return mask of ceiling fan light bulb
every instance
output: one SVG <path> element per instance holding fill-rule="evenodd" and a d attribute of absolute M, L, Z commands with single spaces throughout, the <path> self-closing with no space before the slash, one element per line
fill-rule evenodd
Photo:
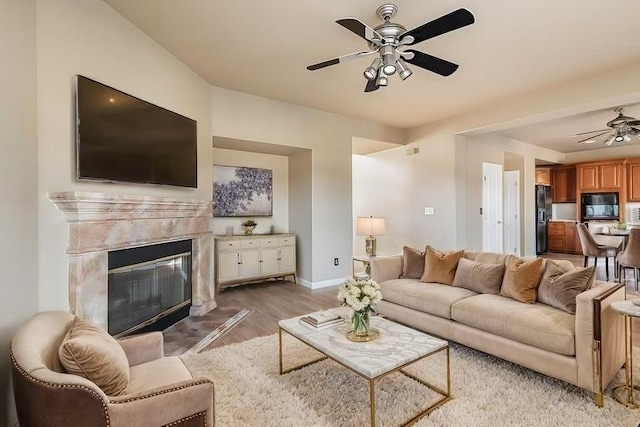
<path fill-rule="evenodd" d="M 404 80 L 409 77 L 412 73 L 412 71 L 401 58 L 397 62 L 398 69 L 399 71 L 399 75 L 402 80 Z"/>
<path fill-rule="evenodd" d="M 388 79 L 384 72 L 381 71 L 376 81 L 376 84 L 379 86 L 387 86 L 388 84 Z"/>
<path fill-rule="evenodd" d="M 394 59 L 393 56 L 385 56 L 384 60 L 383 61 L 384 64 L 383 69 L 384 73 L 388 76 L 394 74 L 396 71 L 395 57 Z"/>
<path fill-rule="evenodd" d="M 626 142 L 630 142 L 631 140 L 630 136 L 627 134 L 625 134 L 623 138 L 623 141 Z"/>
<path fill-rule="evenodd" d="M 621 135 L 617 135 L 616 137 L 615 135 L 614 141 L 617 142 L 622 142 L 624 141 L 624 137 Z"/>
<path fill-rule="evenodd" d="M 364 74 L 365 78 L 369 80 L 375 80 L 377 76 L 379 67 L 382 63 L 382 61 L 380 58 L 376 58 L 369 67 L 365 69 Z"/>

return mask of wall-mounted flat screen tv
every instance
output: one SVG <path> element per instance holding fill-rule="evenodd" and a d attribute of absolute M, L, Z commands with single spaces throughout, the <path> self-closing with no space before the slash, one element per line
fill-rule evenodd
<path fill-rule="evenodd" d="M 197 125 L 196 121 L 137 98 L 78 74 L 76 95 L 77 127 L 77 177 L 81 180 L 93 180 L 109 182 L 125 182 L 193 187 L 197 187 Z"/>

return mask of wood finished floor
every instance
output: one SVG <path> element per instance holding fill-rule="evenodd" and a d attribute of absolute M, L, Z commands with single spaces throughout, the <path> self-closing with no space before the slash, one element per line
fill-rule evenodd
<path fill-rule="evenodd" d="M 297 316 L 316 311 L 340 306 L 337 297 L 337 286 L 314 290 L 309 289 L 289 281 L 269 281 L 262 283 L 240 286 L 226 289 L 215 296 L 218 307 L 227 311 L 241 310 L 246 308 L 254 311 L 246 317 L 242 321 L 223 336 L 211 344 L 207 349 L 218 347 L 276 333 L 277 333 L 279 320 Z M 224 322 L 226 314 L 221 310 L 216 309 L 207 314 L 214 321 Z M 220 312 L 218 320 L 216 312 Z"/>
<path fill-rule="evenodd" d="M 262 283 L 239 286 L 222 291 L 216 295 L 217 309 L 213 310 L 205 315 L 207 321 L 202 324 L 222 324 L 232 315 L 246 308 L 254 311 L 223 336 L 212 343 L 207 349 L 245 341 L 254 338 L 277 333 L 279 320 L 338 306 L 337 293 L 337 286 L 329 287 L 316 290 L 312 290 L 288 281 L 269 281 Z M 565 259 L 572 262 L 577 266 L 582 266 L 584 258 L 579 255 L 545 253 L 541 257 L 553 259 Z M 627 299 L 640 298 L 640 294 L 636 290 L 636 284 L 631 273 L 626 281 Z M 640 320 L 634 318 L 634 346 L 640 346 Z M 604 264 L 597 265 L 597 275 L 598 279 L 604 280 L 605 274 Z M 185 342 L 189 338 L 185 334 L 184 338 Z M 613 268 L 609 271 L 613 274 Z"/>

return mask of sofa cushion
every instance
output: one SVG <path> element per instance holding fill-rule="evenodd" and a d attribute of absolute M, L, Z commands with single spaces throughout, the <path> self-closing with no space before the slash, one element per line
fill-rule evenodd
<path fill-rule="evenodd" d="M 477 295 L 477 293 L 464 288 L 455 288 L 450 286 L 437 283 L 426 283 L 411 279 L 395 279 L 380 283 L 381 292 L 385 301 L 391 302 L 402 306 L 448 319 L 451 319 L 451 305 L 455 302 L 473 295 Z"/>
<path fill-rule="evenodd" d="M 421 282 L 439 283 L 451 285 L 454 279 L 458 262 L 464 253 L 464 250 L 452 252 L 441 252 L 427 245 L 425 253 L 425 270 L 420 280 Z"/>
<path fill-rule="evenodd" d="M 504 270 L 504 264 L 495 264 L 483 263 L 469 260 L 465 258 L 460 258 L 452 286 L 457 287 L 461 287 L 469 289 L 479 293 L 499 294 L 503 278 Z"/>
<path fill-rule="evenodd" d="M 529 261 L 525 261 L 515 256 L 509 256 L 506 262 L 504 277 L 500 292 L 500 295 L 514 299 L 518 301 L 532 304 L 536 302 L 537 293 L 536 290 L 542 274 L 543 262 L 543 258 L 537 258 Z"/>
<path fill-rule="evenodd" d="M 402 274 L 400 278 L 420 279 L 424 273 L 425 267 L 425 253 L 415 249 L 405 246 L 403 248 L 403 270 Z"/>
<path fill-rule="evenodd" d="M 500 295 L 480 294 L 454 302 L 451 308 L 451 319 L 461 323 L 497 335 L 557 353 L 570 356 L 575 355 L 575 316 L 559 309 L 542 304 L 525 304 Z"/>
<path fill-rule="evenodd" d="M 129 369 L 128 360 L 124 351 L 117 341 L 104 330 L 88 321 L 76 316 L 59 349 L 60 361 L 67 372 L 87 378 L 94 383 L 108 395 L 115 396 L 125 393 L 129 382 Z"/>
<path fill-rule="evenodd" d="M 541 279 L 538 290 L 537 301 L 565 311 L 571 314 L 575 314 L 576 310 L 576 296 L 592 287 L 595 281 L 595 266 L 588 267 L 583 269 L 570 268 L 566 269 L 561 265 L 552 260 L 547 260 L 545 269 Z"/>
<path fill-rule="evenodd" d="M 127 394 L 139 393 L 149 391 L 161 387 L 187 380 L 192 379 L 192 375 L 185 366 L 181 359 L 177 357 L 164 357 L 130 367 L 130 381 L 127 390 Z"/>
<path fill-rule="evenodd" d="M 499 264 L 504 265 L 509 255 L 505 254 L 489 252 L 477 252 L 465 251 L 463 257 L 470 260 L 482 263 L 489 264 Z"/>

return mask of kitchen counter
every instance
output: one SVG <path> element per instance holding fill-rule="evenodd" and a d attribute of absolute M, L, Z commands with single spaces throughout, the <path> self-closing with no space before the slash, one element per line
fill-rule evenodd
<path fill-rule="evenodd" d="M 577 221 L 576 220 L 564 219 L 552 219 L 548 222 L 562 222 L 577 223 Z"/>

